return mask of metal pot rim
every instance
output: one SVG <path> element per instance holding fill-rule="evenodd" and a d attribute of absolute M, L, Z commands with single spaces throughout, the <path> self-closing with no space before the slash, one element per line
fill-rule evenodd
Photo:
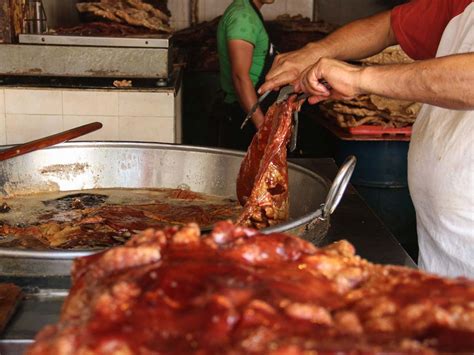
<path fill-rule="evenodd" d="M 190 151 L 217 154 L 224 154 L 233 156 L 244 157 L 245 153 L 240 151 L 216 148 L 174 144 L 144 142 L 102 141 L 83 141 L 81 142 L 69 142 L 60 144 L 46 149 L 70 148 L 79 147 L 111 147 L 115 148 L 126 147 L 130 148 L 167 149 L 182 151 Z M 66 251 L 58 250 L 37 251 L 20 249 L 0 248 L 0 257 L 17 258 L 43 259 L 66 260 L 89 255 L 105 250 L 106 249 L 70 250 Z M 297 219 L 292 220 L 270 227 L 261 230 L 261 232 L 268 234 L 288 231 L 305 225 L 310 222 L 323 216 L 323 209 L 322 206 L 315 211 L 306 214 Z M 294 163 L 288 161 L 288 165 L 293 170 L 299 171 L 319 181 L 329 189 L 329 184 L 327 180 L 308 169 Z M 2 147 L 7 149 L 7 146 Z"/>

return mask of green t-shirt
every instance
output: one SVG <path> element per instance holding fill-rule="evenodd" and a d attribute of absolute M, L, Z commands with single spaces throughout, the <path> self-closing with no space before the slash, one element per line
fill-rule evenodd
<path fill-rule="evenodd" d="M 253 0 L 234 0 L 232 4 L 227 8 L 219 23 L 217 33 L 217 41 L 220 66 L 220 78 L 221 86 L 226 94 L 225 102 L 230 103 L 237 101 L 237 97 L 233 85 L 231 71 L 231 66 L 228 53 L 228 41 L 237 39 L 246 41 L 252 44 L 254 48 L 250 77 L 255 87 L 264 68 L 266 58 L 269 47 L 269 37 L 259 16 L 249 2 Z"/>

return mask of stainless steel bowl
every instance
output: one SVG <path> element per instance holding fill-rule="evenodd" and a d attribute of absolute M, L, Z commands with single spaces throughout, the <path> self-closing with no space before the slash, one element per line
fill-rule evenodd
<path fill-rule="evenodd" d="M 154 188 L 158 187 L 175 188 L 185 185 L 194 191 L 223 196 L 235 197 L 235 182 L 244 153 L 235 151 L 189 146 L 152 143 L 117 142 L 78 142 L 67 143 L 0 162 L 0 193 L 4 196 L 19 193 L 55 191 L 66 191 L 101 188 Z M 354 157 L 341 169 L 331 192 L 328 183 L 325 179 L 309 170 L 294 164 L 289 163 L 290 220 L 286 222 L 264 230 L 264 232 L 291 232 L 318 244 L 329 228 L 329 217 L 342 195 L 355 165 Z M 0 274 L 7 276 L 61 276 L 69 274 L 71 263 L 74 258 L 96 252 L 96 250 L 50 251 L 40 251 L 0 248 Z"/>

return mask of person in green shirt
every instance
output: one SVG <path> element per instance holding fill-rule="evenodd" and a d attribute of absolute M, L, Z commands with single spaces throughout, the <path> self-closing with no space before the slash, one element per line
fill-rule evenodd
<path fill-rule="evenodd" d="M 269 39 L 260 10 L 264 4 L 272 4 L 276 0 L 234 0 L 226 10 L 219 23 L 217 33 L 217 41 L 220 66 L 220 82 L 225 95 L 224 100 L 224 117 L 219 118 L 218 139 L 218 145 L 222 147 L 246 150 L 258 128 L 263 124 L 264 114 L 259 108 L 252 118 L 253 125 L 249 123 L 242 131 L 240 127 L 245 117 L 257 100 L 256 88 L 264 82 L 265 75 L 271 67 L 274 55 L 274 49 Z"/>

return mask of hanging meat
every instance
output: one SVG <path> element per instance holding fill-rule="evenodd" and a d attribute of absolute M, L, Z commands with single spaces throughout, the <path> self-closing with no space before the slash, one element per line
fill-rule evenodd
<path fill-rule="evenodd" d="M 160 231 L 147 230 L 121 246 L 87 257 L 75 259 L 72 274 L 73 287 L 63 306 L 59 323 L 43 328 L 27 355 L 118 354 L 295 354 L 424 354 L 464 352 L 474 352 L 474 282 L 463 279 L 445 279 L 408 268 L 373 264 L 355 255 L 353 246 L 344 240 L 321 249 L 299 238 L 283 234 L 262 235 L 255 230 L 220 222 L 210 235 L 201 237 L 198 225 L 189 225 L 181 229 L 171 228 Z"/>
<path fill-rule="evenodd" d="M 289 99 L 272 105 L 267 112 L 262 126 L 254 137 L 242 162 L 237 180 L 237 196 L 244 209 L 237 223 L 248 227 L 263 228 L 285 221 L 289 216 L 287 145 L 290 139 L 293 113 L 300 108 L 301 104 L 296 101 L 296 96 L 292 95 Z"/>

